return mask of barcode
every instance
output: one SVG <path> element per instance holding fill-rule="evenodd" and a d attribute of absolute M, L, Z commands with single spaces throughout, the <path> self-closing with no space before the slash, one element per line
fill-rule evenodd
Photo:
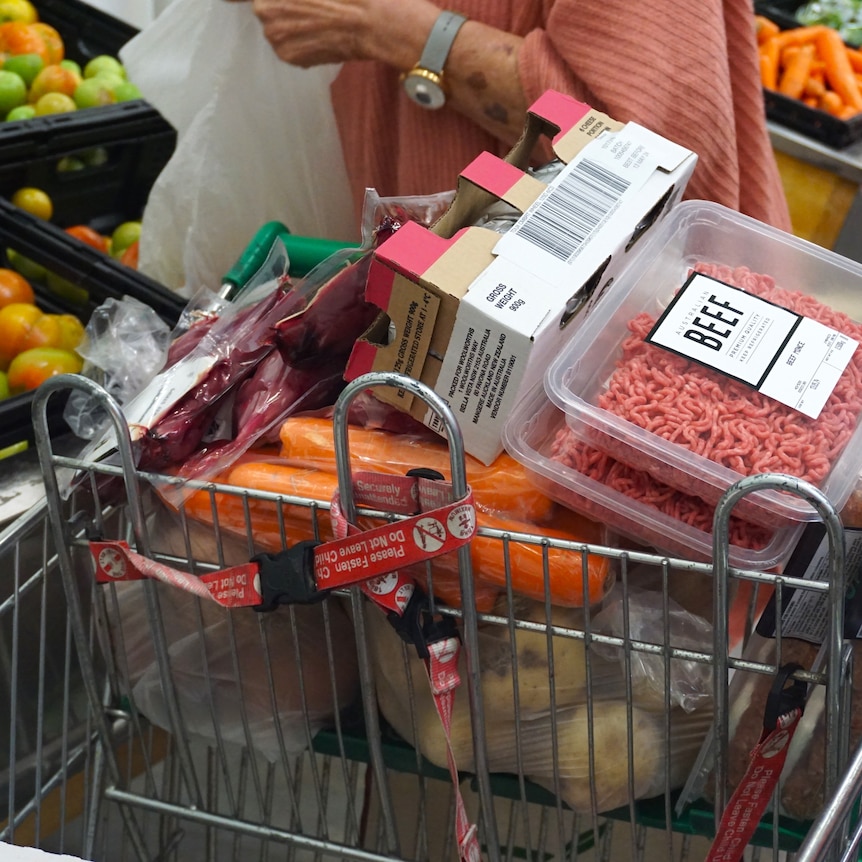
<path fill-rule="evenodd" d="M 630 182 L 608 170 L 600 164 L 583 158 L 571 171 L 542 201 L 535 211 L 520 221 L 513 229 L 519 235 L 561 260 L 566 260 L 577 250 L 629 187 Z"/>

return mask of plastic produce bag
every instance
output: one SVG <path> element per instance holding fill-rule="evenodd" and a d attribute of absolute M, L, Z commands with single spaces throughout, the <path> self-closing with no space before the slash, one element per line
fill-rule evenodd
<path fill-rule="evenodd" d="M 352 241 L 357 235 L 343 155 L 329 98 L 329 87 L 339 68 L 332 65 L 303 70 L 280 61 L 265 38 L 249 3 L 213 2 L 209 0 L 176 0 L 122 49 L 119 56 L 144 96 L 178 131 L 176 151 L 155 182 L 144 212 L 140 251 L 140 270 L 173 289 L 207 286 L 216 289 L 246 243 L 265 221 L 281 221 L 295 234 Z"/>
<path fill-rule="evenodd" d="M 279 609 L 270 614 L 257 614 L 248 609 L 229 610 L 164 584 L 133 582 L 114 585 L 116 600 L 108 598 L 107 607 L 112 631 L 113 651 L 139 711 L 154 724 L 170 729 L 167 706 L 154 648 L 153 633 L 142 590 L 148 587 L 156 588 L 168 649 L 172 679 L 184 725 L 192 733 L 210 742 L 246 743 L 246 723 L 253 747 L 274 762 L 280 755 L 280 737 L 288 753 L 303 751 L 311 735 L 330 723 L 336 714 L 352 704 L 358 695 L 359 685 L 353 626 L 339 602 Z M 168 554 L 179 559 L 192 558 L 198 563 L 237 564 L 249 560 L 248 543 L 223 537 L 217 543 L 211 530 L 193 523 L 183 524 L 166 509 L 158 505 L 147 518 L 154 554 Z"/>
<path fill-rule="evenodd" d="M 626 701 L 626 684 L 619 664 L 588 653 L 582 639 L 553 635 L 553 671 L 549 659 L 547 632 L 487 624 L 479 632 L 480 677 L 485 715 L 485 738 L 491 772 L 518 773 L 555 793 L 577 813 L 599 813 L 625 805 L 632 799 L 647 798 L 683 785 L 713 718 L 712 709 L 700 709 L 690 713 L 674 708 L 668 714 L 654 708 L 653 699 Z M 380 712 L 399 736 L 412 743 L 432 763 L 445 768 L 447 762 L 445 737 L 432 697 L 425 666 L 410 645 L 406 646 L 378 608 L 366 607 L 366 626 Z M 502 601 L 495 612 L 523 622 L 549 623 L 561 629 L 583 631 L 583 613 L 577 609 L 553 607 L 548 621 L 544 604 L 521 599 L 508 610 Z M 463 681 L 455 696 L 451 727 L 452 750 L 459 769 L 473 770 L 474 757 L 468 693 Z M 459 669 L 462 681 L 468 679 L 463 649 Z"/>
<path fill-rule="evenodd" d="M 84 360 L 82 373 L 98 382 L 122 405 L 139 393 L 152 377 L 163 365 L 167 356 L 170 332 L 168 327 L 149 306 L 127 295 L 120 300 L 109 298 L 93 312 L 86 327 L 83 341 L 76 349 Z M 84 439 L 93 439 L 103 428 L 106 417 L 94 407 L 89 396 L 78 390 L 70 394 L 64 413 L 65 420 L 75 434 Z"/>

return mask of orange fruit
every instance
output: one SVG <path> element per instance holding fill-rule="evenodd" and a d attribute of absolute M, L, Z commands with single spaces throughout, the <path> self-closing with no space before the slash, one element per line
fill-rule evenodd
<path fill-rule="evenodd" d="M 67 96 L 72 97 L 77 87 L 81 82 L 81 78 L 74 70 L 55 64 L 45 66 L 36 76 L 29 89 L 28 100 L 31 104 L 35 104 L 44 95 L 48 93 L 60 93 Z"/>
<path fill-rule="evenodd" d="M 59 315 L 44 313 L 36 319 L 18 344 L 19 352 L 39 347 L 61 347 L 63 340 L 63 332 L 57 319 Z"/>
<path fill-rule="evenodd" d="M 110 247 L 110 239 L 87 225 L 74 225 L 65 229 L 66 233 L 84 243 L 98 250 L 107 254 Z"/>
<path fill-rule="evenodd" d="M 11 303 L 0 309 L 0 370 L 5 370 L 13 358 L 22 350 L 22 346 L 36 321 L 43 316 L 43 312 L 35 305 L 27 303 Z"/>
<path fill-rule="evenodd" d="M 33 289 L 27 279 L 14 270 L 6 268 L 0 268 L 0 308 L 12 303 L 34 303 L 35 297 Z"/>
<path fill-rule="evenodd" d="M 0 24 L 0 52 L 12 55 L 34 53 L 39 55 L 47 66 L 49 63 L 49 53 L 46 45 L 40 33 L 33 29 L 33 25 L 18 21 L 11 21 Z"/>
<path fill-rule="evenodd" d="M 122 253 L 119 258 L 119 262 L 133 269 L 137 269 L 139 262 L 139 240 L 134 240 Z"/>
<path fill-rule="evenodd" d="M 82 358 L 72 351 L 58 348 L 44 347 L 24 351 L 15 356 L 8 368 L 8 383 L 12 394 L 34 390 L 51 376 L 63 373 L 80 373 L 83 366 Z"/>
<path fill-rule="evenodd" d="M 83 339 L 85 330 L 84 325 L 79 318 L 72 314 L 56 314 L 58 324 L 61 332 L 61 338 L 59 347 L 69 350 L 75 350 L 81 343 Z"/>
<path fill-rule="evenodd" d="M 30 26 L 42 39 L 45 45 L 49 57 L 47 64 L 59 64 L 65 57 L 65 50 L 63 41 L 59 32 L 52 26 L 44 22 L 34 22 Z"/>

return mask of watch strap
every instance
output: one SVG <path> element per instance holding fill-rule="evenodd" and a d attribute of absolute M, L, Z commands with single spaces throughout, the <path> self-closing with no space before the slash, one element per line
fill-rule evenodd
<path fill-rule="evenodd" d="M 460 28 L 467 20 L 465 16 L 449 11 L 442 11 L 436 20 L 430 32 L 417 67 L 436 73 L 441 74 L 454 40 Z"/>

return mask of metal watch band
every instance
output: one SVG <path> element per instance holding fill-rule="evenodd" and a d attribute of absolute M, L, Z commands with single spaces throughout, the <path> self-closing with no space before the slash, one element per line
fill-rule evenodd
<path fill-rule="evenodd" d="M 449 11 L 442 11 L 436 20 L 429 35 L 417 67 L 437 74 L 441 74 L 454 40 L 460 28 L 467 19 L 463 16 L 457 13 Z"/>

